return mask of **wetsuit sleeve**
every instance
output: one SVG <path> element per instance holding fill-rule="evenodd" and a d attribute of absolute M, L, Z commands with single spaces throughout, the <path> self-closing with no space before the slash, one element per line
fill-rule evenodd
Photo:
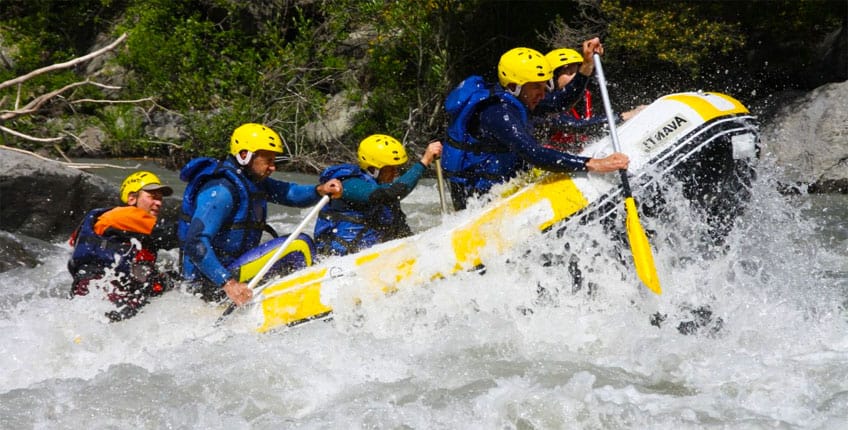
<path fill-rule="evenodd" d="M 342 198 L 347 201 L 359 203 L 382 204 L 399 201 L 406 197 L 415 187 L 426 169 L 419 161 L 412 165 L 410 169 L 391 183 L 387 184 L 376 184 L 357 178 L 350 178 L 343 181 L 343 194 Z"/>
<path fill-rule="evenodd" d="M 561 112 L 570 109 L 582 98 L 590 78 L 578 73 L 577 73 L 572 81 L 562 89 L 557 91 L 549 92 L 545 97 L 536 107 L 533 112 L 534 115 L 539 115 L 549 113 Z"/>
<path fill-rule="evenodd" d="M 295 207 L 307 207 L 317 204 L 321 197 L 317 192 L 314 185 L 304 185 L 267 178 L 263 184 L 269 201 L 283 205 Z"/>
<path fill-rule="evenodd" d="M 231 278 L 232 274 L 226 269 L 217 256 L 212 245 L 212 240 L 222 228 L 226 220 L 230 218 L 235 209 L 234 205 L 235 199 L 230 188 L 219 182 L 211 182 L 201 189 L 197 196 L 197 209 L 192 217 L 186 237 L 184 253 L 197 267 L 204 277 L 216 285 L 221 286 Z"/>
<path fill-rule="evenodd" d="M 528 127 L 522 119 L 521 114 L 515 107 L 502 103 L 497 103 L 486 107 L 479 113 L 480 125 L 479 129 L 487 134 L 492 138 L 507 145 L 511 151 L 530 164 L 545 170 L 559 172 L 585 171 L 588 158 L 542 147 L 532 135 Z"/>
<path fill-rule="evenodd" d="M 554 116 L 545 122 L 545 125 L 551 126 L 557 128 L 575 128 L 577 129 L 598 127 L 607 124 L 607 119 L 606 115 L 595 115 L 587 119 L 582 119 L 576 118 L 569 113 L 563 113 Z M 621 122 L 620 115 L 615 114 L 615 119 L 616 123 Z"/>

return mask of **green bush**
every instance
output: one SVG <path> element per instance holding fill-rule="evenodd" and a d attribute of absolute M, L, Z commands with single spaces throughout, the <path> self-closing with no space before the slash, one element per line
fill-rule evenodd
<path fill-rule="evenodd" d="M 515 2 L 491 0 L 338 0 L 322 2 L 248 2 L 225 0 L 4 0 L 0 10 L 0 35 L 15 67 L 0 67 L 0 79 L 4 80 L 87 53 L 95 43 L 125 32 L 129 35 L 114 61 L 125 68 L 127 87 L 115 96 L 124 99 L 155 98 L 157 106 L 183 114 L 189 137 L 180 143 L 186 155 L 222 155 L 232 129 L 244 122 L 263 122 L 275 128 L 286 140 L 288 154 L 294 158 L 316 158 L 324 162 L 342 161 L 364 136 L 381 131 L 420 145 L 442 133 L 446 122 L 440 105 L 451 87 L 472 72 L 493 80 L 498 56 L 516 45 L 548 50 L 542 31 L 549 26 L 584 26 L 589 35 L 602 35 L 615 82 L 628 82 L 612 91 L 630 91 L 630 97 L 685 88 L 713 88 L 732 79 L 743 80 L 751 75 L 772 77 L 747 85 L 774 88 L 791 81 L 790 73 L 805 69 L 820 53 L 812 45 L 840 26 L 848 12 L 845 1 L 666 2 L 662 1 L 594 0 Z M 34 135 L 63 132 L 45 118 L 92 116 L 102 123 L 117 154 L 167 153 L 162 145 L 145 137 L 136 111 L 129 107 L 109 107 L 101 103 L 69 104 L 66 100 L 107 97 L 100 88 L 79 87 L 36 112 L 3 124 Z M 326 101 L 343 92 L 354 106 L 362 108 L 349 132 L 327 145 L 309 141 L 303 128 L 324 115 Z M 83 66 L 39 76 L 21 86 L 22 102 L 82 79 Z M 17 86 L 0 90 L 0 110 L 13 109 Z M 768 61 L 749 57 L 751 47 L 775 47 Z"/>

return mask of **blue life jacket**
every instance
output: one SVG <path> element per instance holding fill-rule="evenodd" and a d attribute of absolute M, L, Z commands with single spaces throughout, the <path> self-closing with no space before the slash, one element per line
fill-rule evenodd
<path fill-rule="evenodd" d="M 224 160 L 202 157 L 191 160 L 180 172 L 180 179 L 188 183 L 181 205 L 181 215 L 178 227 L 178 236 L 183 250 L 190 223 L 196 209 L 196 199 L 201 188 L 211 180 L 224 179 L 232 194 L 237 201 L 235 215 L 230 223 L 223 226 L 212 240 L 212 245 L 219 260 L 226 266 L 236 258 L 260 243 L 265 224 L 267 205 L 266 194 L 258 185 L 244 176 L 230 158 Z"/>
<path fill-rule="evenodd" d="M 449 118 L 447 145 L 444 145 L 441 160 L 442 167 L 451 182 L 481 192 L 486 192 L 494 184 L 504 182 L 515 175 L 521 160 L 517 155 L 511 152 L 509 146 L 501 142 L 486 140 L 476 136 L 479 120 L 477 114 L 482 107 L 494 103 L 505 103 L 516 107 L 521 114 L 522 123 L 527 121 L 527 109 L 516 97 L 506 92 L 499 85 L 487 84 L 482 77 L 474 75 L 467 78 L 448 94 L 444 105 Z"/>
<path fill-rule="evenodd" d="M 104 274 L 107 268 L 113 269 L 118 276 L 130 274 L 135 255 L 139 250 L 144 235 L 111 228 L 107 229 L 102 236 L 94 232 L 94 226 L 100 216 L 112 208 L 102 208 L 89 211 L 72 235 L 70 243 L 74 248 L 72 255 L 68 263 L 68 268 L 75 281 L 77 280 L 96 277 Z M 135 246 L 133 243 L 133 239 L 137 239 Z"/>
<path fill-rule="evenodd" d="M 333 199 L 320 211 L 314 231 L 315 241 L 319 252 L 323 254 L 344 255 L 368 248 L 376 244 L 405 235 L 396 233 L 409 231 L 399 202 L 391 204 L 367 204 L 351 202 L 340 199 Z M 323 183 L 334 178 L 343 181 L 347 179 L 356 178 L 377 185 L 376 179 L 371 176 L 354 164 L 342 164 L 326 168 L 319 177 L 319 182 Z"/>

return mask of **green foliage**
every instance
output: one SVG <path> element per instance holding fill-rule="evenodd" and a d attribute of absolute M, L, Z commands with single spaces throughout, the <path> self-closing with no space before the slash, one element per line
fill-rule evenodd
<path fill-rule="evenodd" d="M 632 91 L 664 91 L 682 76 L 696 84 L 706 78 L 723 80 L 712 65 L 718 63 L 727 70 L 743 70 L 751 47 L 773 46 L 780 50 L 781 70 L 791 71 L 811 62 L 819 53 L 811 46 L 840 25 L 848 12 L 845 1 L 786 0 L 737 2 L 694 1 L 671 3 L 665 1 L 595 0 L 508 2 L 493 0 L 361 0 L 248 2 L 227 0 L 0 0 L 0 34 L 5 55 L 11 56 L 15 67 L 0 67 L 0 82 L 89 52 L 97 39 L 128 32 L 127 43 L 118 49 L 116 62 L 124 67 L 127 86 L 117 97 L 126 99 L 154 97 L 158 106 L 181 113 L 189 138 L 179 143 L 188 155 L 223 155 L 232 129 L 243 122 L 262 122 L 275 128 L 285 140 L 289 157 L 320 158 L 322 162 L 344 161 L 362 137 L 379 131 L 419 145 L 442 134 L 445 123 L 440 104 L 453 85 L 472 72 L 493 80 L 494 67 L 500 54 L 515 46 L 528 46 L 543 50 L 549 48 L 540 33 L 547 26 L 579 26 L 603 37 L 610 69 Z M 61 132 L 45 117 L 90 115 L 108 133 L 113 152 L 125 154 L 162 152 L 162 146 L 145 137 L 141 112 L 127 105 L 108 107 L 101 104 L 71 105 L 58 99 L 38 113 L 6 123 L 26 132 Z M 310 142 L 307 126 L 326 115 L 327 101 L 341 93 L 350 107 L 361 108 L 350 129 L 329 143 Z M 84 78 L 81 67 L 42 75 L 22 85 L 22 102 Z M 68 99 L 84 97 L 103 98 L 103 90 L 87 85 L 64 95 Z M 1 109 L 11 109 L 18 92 L 15 86 L 0 91 Z"/>
<path fill-rule="evenodd" d="M 137 92 L 154 92 L 161 97 L 162 102 L 173 108 L 182 110 L 218 108 L 226 104 L 231 95 L 248 92 L 254 89 L 260 81 L 263 59 L 252 45 L 253 38 L 233 25 L 233 11 L 221 11 L 221 20 L 216 22 L 203 12 L 202 2 L 159 0 L 134 1 L 127 11 L 127 22 L 119 29 L 129 32 L 128 49 L 124 50 L 120 60 L 124 65 L 138 71 L 141 77 L 133 89 Z"/>
<path fill-rule="evenodd" d="M 133 154 L 138 154 L 144 150 L 143 139 L 144 134 L 142 114 L 137 106 L 127 105 L 114 105 L 106 107 L 99 111 L 100 124 L 109 137 L 105 143 L 112 153 L 116 155 Z"/>
<path fill-rule="evenodd" d="M 0 40 L 4 48 L 12 48 L 13 58 L 11 67 L 0 67 L 0 82 L 11 79 L 48 65 L 65 61 L 85 53 L 91 46 L 97 33 L 103 29 L 116 11 L 114 2 L 107 0 L 82 0 L 71 2 L 60 0 L 3 0 L 0 9 Z M 20 96 L 22 103 L 46 92 L 60 88 L 79 79 L 72 70 L 62 70 L 32 78 L 22 86 Z M 0 93 L 0 97 L 8 96 L 13 100 L 18 97 L 17 90 L 16 86 Z"/>
<path fill-rule="evenodd" d="M 610 21 L 609 36 L 606 43 L 617 56 L 627 55 L 631 57 L 654 58 L 662 62 L 671 64 L 688 72 L 694 76 L 698 74 L 702 65 L 715 63 L 717 55 L 726 55 L 744 46 L 745 40 L 738 24 L 722 22 L 711 19 L 711 15 L 702 13 L 702 9 L 697 3 L 678 3 L 671 7 L 659 8 L 653 2 L 639 3 L 610 0 L 602 3 L 601 8 Z"/>
<path fill-rule="evenodd" d="M 67 60 L 90 48 L 92 42 L 97 34 L 104 30 L 119 9 L 116 1 L 108 0 L 3 0 L 0 10 L 0 27 L 7 42 L 19 48 L 13 73 L 26 72 L 50 64 Z"/>
<path fill-rule="evenodd" d="M 345 23 L 352 30 L 359 26 L 358 30 L 370 32 L 370 39 L 367 43 L 364 59 L 365 67 L 359 80 L 359 86 L 369 94 L 365 112 L 359 115 L 350 139 L 356 142 L 369 134 L 380 132 L 419 142 L 434 138 L 442 121 L 436 121 L 442 96 L 449 90 L 447 55 L 448 35 L 447 26 L 449 19 L 462 9 L 462 2 L 452 0 L 422 1 L 367 1 L 347 0 L 333 2 L 330 15 L 350 17 L 350 21 Z"/>

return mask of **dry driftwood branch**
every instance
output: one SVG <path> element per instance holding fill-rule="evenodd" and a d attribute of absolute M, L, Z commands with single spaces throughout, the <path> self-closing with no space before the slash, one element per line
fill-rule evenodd
<path fill-rule="evenodd" d="M 0 111 L 0 121 L 11 119 L 23 115 L 35 112 L 46 102 L 71 88 L 73 88 L 88 84 L 92 84 L 96 86 L 105 87 L 110 87 L 87 80 L 86 80 L 69 84 L 61 88 L 39 96 L 22 108 L 11 111 Z M 111 87 L 112 88 L 120 88 L 118 87 Z"/>
<path fill-rule="evenodd" d="M 70 104 L 89 103 L 116 104 L 128 103 L 135 104 L 139 104 L 145 102 L 153 102 L 155 105 L 155 101 L 151 96 L 146 98 L 131 100 L 117 100 L 95 99 L 78 99 L 69 101 Z"/>
<path fill-rule="evenodd" d="M 16 131 L 0 125 L 0 131 L 16 136 L 23 139 L 35 142 L 39 142 L 48 143 L 63 141 L 63 137 L 43 138 L 39 138 L 22 133 Z"/>
<path fill-rule="evenodd" d="M 86 79 L 79 82 L 75 82 L 36 97 L 24 106 L 20 108 L 22 83 L 36 76 L 52 71 L 71 67 L 96 57 L 114 49 L 126 39 L 127 35 L 125 33 L 109 45 L 83 56 L 61 63 L 55 64 L 35 70 L 25 75 L 0 83 L 0 90 L 18 84 L 17 96 L 13 110 L 0 110 L 0 123 L 17 117 L 35 113 L 46 103 L 55 98 L 60 97 L 68 90 L 85 85 L 90 85 L 109 90 L 120 90 L 122 87 L 103 84 Z M 133 100 L 114 100 L 82 99 L 67 101 L 69 107 L 75 104 L 90 103 L 116 104 L 123 103 L 137 104 L 151 102 L 151 109 L 159 106 L 152 97 Z M 39 138 L 4 127 L 0 126 L 0 131 L 30 141 L 48 143 L 61 141 L 65 137 Z M 75 138 L 79 142 L 78 137 L 65 133 Z"/>
<path fill-rule="evenodd" d="M 109 45 L 98 50 L 81 57 L 76 58 L 63 63 L 58 63 L 35 70 L 25 75 L 0 83 L 0 90 L 9 86 L 21 83 L 41 74 L 54 70 L 68 68 L 98 56 L 113 49 L 125 40 L 128 34 L 124 33 L 117 39 Z"/>

